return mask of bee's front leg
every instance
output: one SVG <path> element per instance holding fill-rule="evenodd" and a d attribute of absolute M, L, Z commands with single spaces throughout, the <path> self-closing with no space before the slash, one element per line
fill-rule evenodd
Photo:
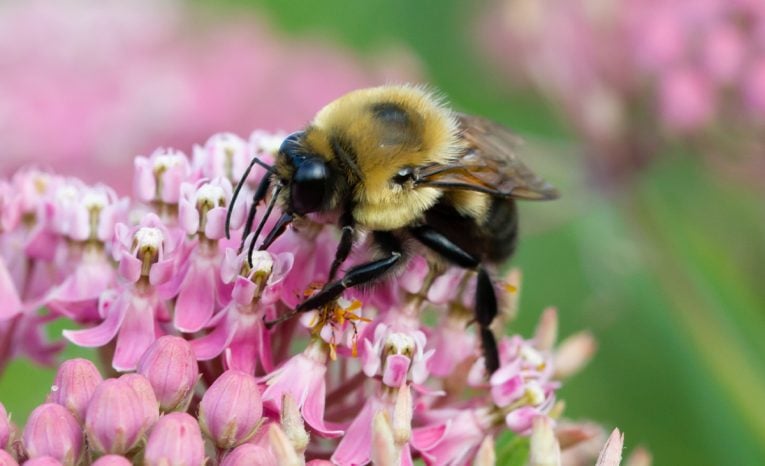
<path fill-rule="evenodd" d="M 298 305 L 295 310 L 282 316 L 277 320 L 265 323 L 268 329 L 293 317 L 296 313 L 305 312 L 325 306 L 338 298 L 346 289 L 376 281 L 394 268 L 402 260 L 403 254 L 400 241 L 390 232 L 373 232 L 374 238 L 377 245 L 381 247 L 386 255 L 380 259 L 357 265 L 348 270 L 340 280 L 332 281 L 325 285 L 320 291 Z M 336 257 L 341 256 L 340 250 L 343 246 L 342 239 Z M 350 246 L 346 247 L 350 250 Z"/>

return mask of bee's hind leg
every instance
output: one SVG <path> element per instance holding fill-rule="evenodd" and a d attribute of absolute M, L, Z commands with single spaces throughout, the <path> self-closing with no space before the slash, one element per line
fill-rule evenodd
<path fill-rule="evenodd" d="M 418 241 L 450 262 L 463 268 L 477 270 L 477 278 L 475 302 L 475 316 L 480 328 L 480 334 L 487 372 L 491 374 L 499 368 L 499 358 L 496 339 L 489 326 L 497 315 L 498 311 L 497 299 L 493 285 L 487 272 L 476 257 L 465 251 L 440 232 L 429 226 L 423 225 L 409 230 Z"/>

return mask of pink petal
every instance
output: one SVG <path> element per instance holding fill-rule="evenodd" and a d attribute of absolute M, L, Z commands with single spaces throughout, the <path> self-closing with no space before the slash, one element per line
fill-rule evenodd
<path fill-rule="evenodd" d="M 321 436 L 327 438 L 333 438 L 341 436 L 345 433 L 341 430 L 333 429 L 327 425 L 324 421 L 326 386 L 322 378 L 311 390 L 308 391 L 306 399 L 301 412 L 306 423 Z"/>
<path fill-rule="evenodd" d="M 141 274 L 142 263 L 138 258 L 131 255 L 125 254 L 121 257 L 118 269 L 121 276 L 130 282 L 133 283 L 137 282 Z"/>
<path fill-rule="evenodd" d="M 372 439 L 372 431 L 373 403 L 371 398 L 364 406 L 359 414 L 349 427 L 346 434 L 339 443 L 331 459 L 336 464 L 365 464 L 370 460 Z"/>
<path fill-rule="evenodd" d="M 491 392 L 494 403 L 501 407 L 506 406 L 517 400 L 524 392 L 524 382 L 520 374 L 518 374 L 497 384 L 496 385 L 492 379 L 492 385 Z"/>
<path fill-rule="evenodd" d="M 207 220 L 204 233 L 207 238 L 214 239 L 219 239 L 225 237 L 225 222 L 227 213 L 227 209 L 223 207 L 217 207 L 208 211 L 206 219 Z"/>
<path fill-rule="evenodd" d="M 126 302 L 123 298 L 114 303 L 109 309 L 108 313 L 104 321 L 97 326 L 87 329 L 74 331 L 68 330 L 63 330 L 63 336 L 79 347 L 99 347 L 105 345 L 114 338 L 123 323 L 127 310 Z"/>
<path fill-rule="evenodd" d="M 390 387 L 399 387 L 406 381 L 407 375 L 411 362 L 409 358 L 403 355 L 392 355 L 387 357 L 382 380 L 384 384 Z"/>
<path fill-rule="evenodd" d="M 429 450 L 441 440 L 445 433 L 450 422 L 447 423 L 413 429 L 411 441 L 412 446 L 417 450 Z"/>
<path fill-rule="evenodd" d="M 191 266 L 181 287 L 177 300 L 174 319 L 174 326 L 182 332 L 191 333 L 198 331 L 208 322 L 214 312 L 216 284 L 215 280 L 216 270 L 208 261 L 197 261 Z"/>
<path fill-rule="evenodd" d="M 183 228 L 186 233 L 190 235 L 197 233 L 200 221 L 199 212 L 194 204 L 186 197 L 182 197 L 179 202 L 178 213 L 178 222 L 180 227 Z"/>
<path fill-rule="evenodd" d="M 541 414 L 538 409 L 530 406 L 524 406 L 509 412 L 505 418 L 506 425 L 515 433 L 523 435 L 530 433 L 533 421 L 535 417 Z"/>
<path fill-rule="evenodd" d="M 171 259 L 167 259 L 165 260 L 161 260 L 151 266 L 151 269 L 149 273 L 149 280 L 152 285 L 157 286 L 168 282 L 173 276 L 175 269 L 175 262 Z"/>
<path fill-rule="evenodd" d="M 252 301 L 257 290 L 256 285 L 250 280 L 242 276 L 238 276 L 237 275 L 232 293 L 232 297 L 233 301 L 241 305 L 249 305 Z"/>
<path fill-rule="evenodd" d="M 143 201 L 149 201 L 154 198 L 156 191 L 156 182 L 149 161 L 146 157 L 138 156 L 134 162 L 134 171 L 135 175 L 134 184 L 134 190 L 138 198 Z"/>
<path fill-rule="evenodd" d="M 6 267 L 3 259 L 0 256 L 0 321 L 8 319 L 21 312 L 22 303 L 21 302 L 9 272 Z"/>
<path fill-rule="evenodd" d="M 230 323 L 223 322 L 210 333 L 198 339 L 191 340 L 190 343 L 197 359 L 202 361 L 212 359 L 220 355 L 231 342 L 235 334 L 237 326 L 235 322 Z"/>
<path fill-rule="evenodd" d="M 118 334 L 112 366 L 119 371 L 131 371 L 135 369 L 140 358 L 156 338 L 154 313 L 156 304 L 147 299 L 133 299 L 130 305 Z"/>

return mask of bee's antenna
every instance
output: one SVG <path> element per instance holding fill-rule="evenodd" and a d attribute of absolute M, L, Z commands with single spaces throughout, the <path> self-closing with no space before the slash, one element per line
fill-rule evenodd
<path fill-rule="evenodd" d="M 252 259 L 252 254 L 255 249 L 255 245 L 260 233 L 261 233 L 264 226 L 273 209 L 279 194 L 283 186 L 280 182 L 274 188 L 273 193 L 263 217 L 257 228 L 255 232 L 252 240 L 249 247 L 247 258 L 249 266 L 252 267 L 253 266 Z"/>
<path fill-rule="evenodd" d="M 267 170 L 269 174 L 265 175 L 262 180 L 255 197 L 257 198 L 257 194 L 261 191 L 262 187 L 264 192 L 267 188 L 268 182 L 264 188 L 263 183 L 270 178 L 270 175 L 273 171 L 273 167 L 263 162 L 259 158 L 254 157 L 244 172 L 236 186 L 227 212 L 225 226 L 225 234 L 226 238 L 230 239 L 230 228 L 231 218 L 236 200 L 248 177 L 254 165 L 257 164 Z M 260 199 L 265 195 L 263 194 Z"/>
<path fill-rule="evenodd" d="M 287 227 L 293 220 L 293 215 L 290 213 L 284 213 L 279 219 L 271 230 L 258 249 L 263 250 L 267 249 L 271 244 L 274 241 L 283 234 Z"/>

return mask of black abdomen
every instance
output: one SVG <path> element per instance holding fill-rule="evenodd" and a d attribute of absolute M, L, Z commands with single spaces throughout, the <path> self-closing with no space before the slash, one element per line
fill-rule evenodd
<path fill-rule="evenodd" d="M 517 209 L 513 200 L 493 198 L 489 210 L 484 218 L 479 219 L 461 214 L 451 205 L 447 202 L 442 200 L 425 213 L 425 222 L 464 250 L 482 261 L 496 263 L 504 261 L 511 256 L 515 249 L 516 244 L 518 223 L 517 218 Z"/>

